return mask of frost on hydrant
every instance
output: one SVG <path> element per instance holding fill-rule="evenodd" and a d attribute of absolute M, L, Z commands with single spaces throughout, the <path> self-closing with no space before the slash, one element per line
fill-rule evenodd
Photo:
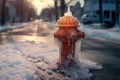
<path fill-rule="evenodd" d="M 62 70 L 62 72 L 63 72 L 67 75 L 68 75 L 77 80 L 83 80 L 90 79 L 91 74 L 89 74 L 89 69 L 87 69 L 91 67 L 87 66 L 86 67 L 86 63 L 82 63 L 80 57 L 81 50 L 80 52 L 81 46 L 81 39 L 84 38 L 85 35 L 84 32 L 82 32 L 78 29 L 79 25 L 80 27 L 79 22 L 76 17 L 72 16 L 72 14 L 70 10 L 70 6 L 68 9 L 68 11 L 64 16 L 59 18 L 56 24 L 56 25 L 58 28 L 56 32 L 54 33 L 54 37 L 58 44 L 59 50 L 59 61 L 57 62 L 58 68 Z M 101 68 L 102 68 L 101 66 L 97 66 L 97 65 L 96 63 L 96 67 Z"/>
<path fill-rule="evenodd" d="M 76 59 L 77 55 L 76 57 L 77 54 L 74 52 L 76 52 L 76 48 L 75 48 L 77 41 L 83 38 L 84 38 L 84 33 L 79 30 L 78 31 L 79 23 L 76 17 L 72 16 L 72 14 L 70 10 L 70 7 L 68 7 L 68 10 L 63 17 L 60 17 L 60 20 L 59 18 L 56 24 L 58 25 L 55 25 L 59 28 L 58 29 L 54 34 L 54 37 L 58 40 L 60 44 L 59 43 L 60 50 L 59 54 L 60 53 L 59 57 L 58 66 L 61 67 L 67 67 L 72 66 L 76 64 Z"/>

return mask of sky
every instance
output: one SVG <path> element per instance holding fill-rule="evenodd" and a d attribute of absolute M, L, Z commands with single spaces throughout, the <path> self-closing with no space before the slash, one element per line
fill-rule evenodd
<path fill-rule="evenodd" d="M 53 7 L 54 5 L 54 4 L 53 0 L 28 0 L 31 2 L 35 9 L 38 15 L 39 15 L 43 8 L 49 7 Z M 73 5 L 75 2 L 76 1 L 80 1 L 82 7 L 84 3 L 83 0 L 73 0 Z M 65 0 L 67 1 L 69 0 Z M 71 4 L 72 4 L 72 3 L 71 2 Z"/>

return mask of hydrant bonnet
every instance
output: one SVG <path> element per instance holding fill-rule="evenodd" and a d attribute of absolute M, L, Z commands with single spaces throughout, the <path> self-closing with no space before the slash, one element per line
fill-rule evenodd
<path fill-rule="evenodd" d="M 73 14 L 70 12 L 70 8 L 68 6 L 68 12 L 66 13 L 65 14 L 62 18 L 61 16 L 59 20 L 58 20 L 56 25 L 59 27 L 78 27 L 79 26 L 79 22 L 77 18 L 71 15 Z"/>

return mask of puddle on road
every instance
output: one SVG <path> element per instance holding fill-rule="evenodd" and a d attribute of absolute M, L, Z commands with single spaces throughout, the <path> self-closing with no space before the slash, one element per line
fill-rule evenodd
<path fill-rule="evenodd" d="M 7 32 L 0 33 L 0 44 L 4 44 L 16 42 L 21 42 L 30 41 L 34 41 L 36 43 L 44 42 L 50 44 L 54 44 L 53 34 L 52 36 L 52 34 L 53 30 L 48 30 L 50 29 L 46 30 L 46 29 L 41 31 L 41 29 L 39 30 L 38 28 L 40 27 L 35 26 L 37 27 L 32 28 L 31 30 L 29 29 L 23 29 L 25 28 L 21 29 L 10 30 Z"/>
<path fill-rule="evenodd" d="M 0 44 L 4 44 L 16 42 L 21 42 L 30 41 L 34 41 L 36 43 L 45 42 L 46 43 L 53 44 L 54 43 L 53 36 L 49 35 L 51 34 L 47 34 L 43 35 L 45 34 L 41 35 L 43 34 L 39 35 L 17 35 L 13 34 L 15 35 L 9 33 L 8 31 L 8 33 L 4 33 L 0 34 Z"/>
<path fill-rule="evenodd" d="M 44 42 L 49 44 L 53 44 L 54 42 L 53 37 L 49 36 L 45 37 L 47 36 L 28 36 L 18 35 L 20 36 L 16 35 L 18 36 L 13 36 L 13 37 L 17 43 L 18 42 L 30 41 L 34 41 L 36 43 Z"/>

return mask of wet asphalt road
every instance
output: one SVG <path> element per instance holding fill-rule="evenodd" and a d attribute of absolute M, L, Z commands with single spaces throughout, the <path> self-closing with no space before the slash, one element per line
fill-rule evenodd
<path fill-rule="evenodd" d="M 83 58 L 86 58 L 96 62 L 103 65 L 103 69 L 99 70 L 92 70 L 90 71 L 94 74 L 92 80 L 120 80 L 120 43 L 118 42 L 114 42 L 110 41 L 100 40 L 89 38 L 85 38 L 84 40 L 83 38 L 82 45 L 82 53 L 81 53 Z M 49 42 L 53 41 L 53 38 L 51 38 L 52 32 L 53 32 L 53 28 L 50 27 L 49 29 L 47 28 L 42 28 L 40 27 L 41 25 L 48 26 L 44 24 L 37 22 L 39 23 L 35 23 L 30 26 L 26 27 L 13 30 L 9 30 L 6 32 L 1 32 L 0 35 L 0 44 L 3 45 L 9 43 L 20 42 L 29 41 L 27 40 L 32 41 L 33 41 L 40 43 L 38 42 L 44 41 L 49 43 Z"/>
<path fill-rule="evenodd" d="M 101 40 L 86 38 L 87 39 L 83 40 L 82 45 L 82 53 L 83 57 L 84 57 L 91 60 L 103 65 L 103 69 L 99 70 L 91 70 L 92 73 L 94 73 L 93 78 L 93 80 L 120 80 L 120 44 L 119 42 L 115 42 L 109 41 Z"/>
<path fill-rule="evenodd" d="M 32 23 L 28 26 L 22 27 L 23 28 L 18 28 L 11 30 L 7 30 L 3 32 L 0 32 L 0 42 L 1 46 L 3 43 L 3 45 L 9 43 L 18 42 L 31 41 L 35 41 L 36 43 L 43 42 L 41 41 L 47 42 L 48 39 L 45 39 L 50 37 L 51 37 L 51 33 L 53 33 L 53 29 L 54 31 L 53 27 L 50 27 L 46 24 L 42 22 L 38 21 Z M 53 39 L 50 38 L 49 40 L 49 41 Z"/>

